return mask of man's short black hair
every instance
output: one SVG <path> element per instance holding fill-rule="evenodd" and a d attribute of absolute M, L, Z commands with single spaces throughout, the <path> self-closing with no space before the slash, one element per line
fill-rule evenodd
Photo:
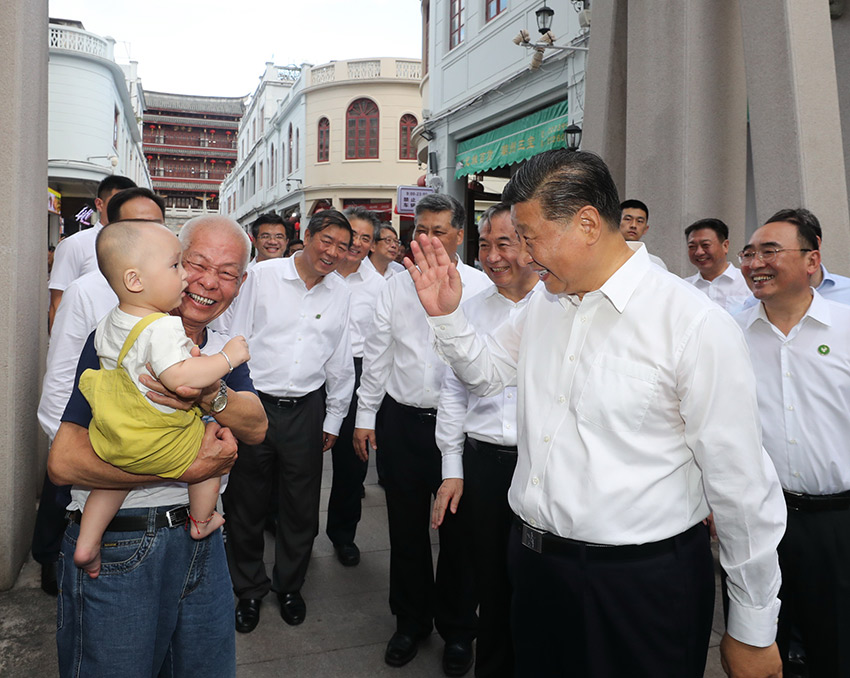
<path fill-rule="evenodd" d="M 285 251 L 284 256 L 288 256 L 292 247 L 296 245 L 303 245 L 304 244 L 302 240 L 298 238 L 294 238 L 289 240 L 287 247 Z"/>
<path fill-rule="evenodd" d="M 795 209 L 784 209 L 777 212 L 766 220 L 765 224 L 779 222 L 785 222 L 797 226 L 798 238 L 802 248 L 806 248 L 818 250 L 822 241 L 822 229 L 818 219 L 812 212 L 804 208 L 797 208 Z"/>
<path fill-rule="evenodd" d="M 554 149 L 535 155 L 522 165 L 503 190 L 502 200 L 512 205 L 533 200 L 539 201 L 543 217 L 548 220 L 567 222 L 582 208 L 589 205 L 595 208 L 612 231 L 619 231 L 620 213 L 620 201 L 616 186 L 604 161 L 596 154 L 584 151 L 570 151 L 566 149 Z"/>
<path fill-rule="evenodd" d="M 621 212 L 626 209 L 639 209 L 645 212 L 647 223 L 649 220 L 649 210 L 647 205 L 641 201 L 636 199 L 629 199 L 624 201 L 620 204 L 620 208 Z"/>
<path fill-rule="evenodd" d="M 417 203 L 415 208 L 414 221 L 420 216 L 422 212 L 430 212 L 434 213 L 447 211 L 451 212 L 451 226 L 458 230 L 463 229 L 466 222 L 466 214 L 465 209 L 459 201 L 450 195 L 432 193 L 421 198 Z"/>
<path fill-rule="evenodd" d="M 729 231 L 728 227 L 722 220 L 714 218 L 705 218 L 694 222 L 685 229 L 685 236 L 686 238 L 694 231 L 702 229 L 711 229 L 716 233 L 718 238 L 721 243 L 729 239 Z"/>
<path fill-rule="evenodd" d="M 136 198 L 145 198 L 150 200 L 155 203 L 160 210 L 164 220 L 165 210 L 165 203 L 163 198 L 155 193 L 151 190 L 143 187 L 134 186 L 134 187 L 121 190 L 114 195 L 107 205 L 107 218 L 110 223 L 122 220 L 120 213 L 122 208 L 127 202 Z"/>
<path fill-rule="evenodd" d="M 346 208 L 343 213 L 349 219 L 358 219 L 372 224 L 373 230 L 373 239 L 377 240 L 380 236 L 380 232 L 382 225 L 380 219 L 376 213 L 359 205 L 353 205 Z"/>
<path fill-rule="evenodd" d="M 251 225 L 251 231 L 252 237 L 256 240 L 258 236 L 260 226 L 266 224 L 273 224 L 283 226 L 286 232 L 287 238 L 288 240 L 290 237 L 290 232 L 283 218 L 279 215 L 273 212 L 269 212 L 259 215 L 257 218 Z"/>
<path fill-rule="evenodd" d="M 343 213 L 334 209 L 330 209 L 317 212 L 311 217 L 306 230 L 313 237 L 327 228 L 334 226 L 341 228 L 347 231 L 349 235 L 349 247 L 351 243 L 352 233 L 350 223 Z"/>
<path fill-rule="evenodd" d="M 137 184 L 130 179 L 126 177 L 118 175 L 109 175 L 102 180 L 98 186 L 96 195 L 99 199 L 104 200 L 108 194 L 114 191 L 137 187 Z"/>

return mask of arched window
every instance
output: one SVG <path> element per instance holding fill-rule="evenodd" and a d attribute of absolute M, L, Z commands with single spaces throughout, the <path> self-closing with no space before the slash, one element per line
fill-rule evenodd
<path fill-rule="evenodd" d="M 379 113 L 376 104 L 369 99 L 362 98 L 355 101 L 348 108 L 346 115 L 346 159 L 378 158 Z"/>
<path fill-rule="evenodd" d="M 275 154 L 274 145 L 272 145 L 269 150 L 270 155 L 269 162 L 269 185 L 272 186 L 276 183 L 276 171 Z"/>
<path fill-rule="evenodd" d="M 288 130 L 288 148 L 287 161 L 288 171 L 290 174 L 293 170 L 293 146 L 294 142 L 293 133 L 293 128 L 290 122 Z"/>
<path fill-rule="evenodd" d="M 411 114 L 405 114 L 400 118 L 399 135 L 399 158 L 414 160 L 417 158 L 416 149 L 411 142 L 412 133 L 417 124 L 417 118 Z"/>
<path fill-rule="evenodd" d="M 318 162 L 325 162 L 329 161 L 329 130 L 330 126 L 329 121 L 326 117 L 322 117 L 318 123 L 318 141 L 317 156 Z"/>

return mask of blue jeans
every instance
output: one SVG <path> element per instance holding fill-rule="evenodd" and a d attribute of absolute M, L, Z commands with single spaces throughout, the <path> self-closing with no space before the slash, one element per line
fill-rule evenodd
<path fill-rule="evenodd" d="M 148 530 L 134 532 L 105 532 L 101 551 L 103 564 L 99 577 L 94 580 L 74 565 L 73 554 L 80 526 L 71 522 L 66 531 L 58 563 L 57 643 L 60 677 L 119 676 L 126 678 L 174 678 L 202 676 L 206 678 L 232 678 L 235 674 L 235 634 L 231 585 L 220 531 L 200 541 L 193 540 L 183 527 L 154 529 L 155 514 L 171 507 L 153 509 L 126 509 L 119 512 L 119 516 L 148 516 Z"/>

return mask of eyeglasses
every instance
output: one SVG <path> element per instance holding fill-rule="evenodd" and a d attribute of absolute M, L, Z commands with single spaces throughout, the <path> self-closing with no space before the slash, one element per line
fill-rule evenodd
<path fill-rule="evenodd" d="M 771 263 L 776 259 L 777 253 L 793 251 L 800 252 L 810 252 L 815 250 L 810 248 L 804 249 L 780 248 L 782 249 L 775 249 L 753 250 L 743 251 L 738 253 L 739 262 L 743 265 L 751 265 L 756 256 L 762 263 Z"/>
<path fill-rule="evenodd" d="M 377 238 L 376 241 L 381 242 L 386 242 L 390 245 L 396 245 L 396 246 L 400 244 L 400 240 L 396 238 L 392 237 L 386 237 L 382 238 Z"/>
<path fill-rule="evenodd" d="M 183 260 L 184 267 L 193 270 L 197 273 L 208 274 L 213 274 L 217 276 L 220 282 L 230 284 L 235 283 L 239 280 L 239 276 L 235 272 L 223 270 L 186 259 Z"/>
<path fill-rule="evenodd" d="M 277 241 L 282 241 L 286 240 L 286 235 L 278 233 L 274 234 L 266 233 L 262 233 L 257 236 L 257 240 L 264 241 L 273 239 Z"/>

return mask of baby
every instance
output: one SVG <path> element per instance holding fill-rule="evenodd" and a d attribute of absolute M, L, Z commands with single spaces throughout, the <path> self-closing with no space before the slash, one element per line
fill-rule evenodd
<path fill-rule="evenodd" d="M 149 402 L 139 381 L 148 364 L 158 380 L 172 392 L 182 385 L 203 390 L 250 358 L 245 337 L 232 338 L 217 355 L 192 357 L 193 342 L 187 337 L 180 317 L 166 314 L 180 305 L 187 283 L 182 264 L 182 245 L 166 227 L 154 222 L 122 221 L 103 228 L 96 241 L 98 265 L 120 302 L 98 325 L 94 340 L 102 369 L 85 371 L 80 379 L 80 389 L 91 405 L 93 416 L 89 432 L 93 448 L 100 458 L 128 472 L 178 480 L 196 458 L 205 429 L 198 407 L 188 412 Z M 100 544 L 105 531 L 129 492 L 123 490 L 93 489 L 85 504 L 73 562 L 94 578 L 100 573 Z M 192 538 L 201 539 L 218 529 L 225 521 L 215 510 L 220 484 L 218 477 L 188 486 Z"/>

